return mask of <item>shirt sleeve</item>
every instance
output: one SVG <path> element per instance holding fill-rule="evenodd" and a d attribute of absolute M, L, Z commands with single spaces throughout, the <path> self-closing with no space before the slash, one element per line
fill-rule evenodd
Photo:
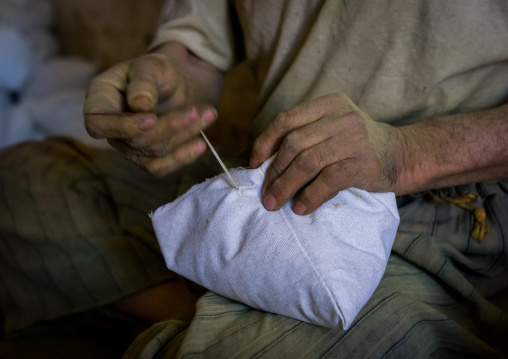
<path fill-rule="evenodd" d="M 209 62 L 222 71 L 228 70 L 235 63 L 235 32 L 233 28 L 234 21 L 229 1 L 225 0 L 167 0 L 163 8 L 158 29 L 150 48 L 150 50 L 168 41 L 177 41 L 183 44 L 191 51 L 204 60 Z"/>

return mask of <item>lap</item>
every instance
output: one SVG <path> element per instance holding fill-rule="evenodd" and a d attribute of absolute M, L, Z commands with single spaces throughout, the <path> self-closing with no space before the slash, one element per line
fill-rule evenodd
<path fill-rule="evenodd" d="M 390 358 L 407 357 L 408 353 L 417 358 L 440 357 L 474 358 L 483 357 L 503 357 L 494 346 L 502 345 L 507 328 L 506 318 L 495 317 L 480 319 L 472 314 L 470 305 L 459 300 L 453 293 L 436 281 L 429 274 L 394 254 L 390 259 L 385 275 L 376 291 L 348 330 L 323 328 L 289 318 L 256 310 L 210 292 L 203 296 L 198 303 L 196 317 L 185 331 L 174 330 L 171 334 L 162 338 L 154 335 L 151 339 L 161 345 L 153 353 L 155 358 L 171 358 L 178 348 L 178 357 L 190 358 L 194 357 L 207 358 L 231 357 L 246 358 L 346 358 L 357 357 Z M 140 351 L 146 350 L 146 342 L 140 346 L 135 342 L 124 358 L 137 358 Z M 159 323 L 159 329 L 174 328 L 174 322 Z"/>
<path fill-rule="evenodd" d="M 280 316 L 262 312 L 211 293 L 206 294 L 198 303 L 196 318 L 188 326 L 183 320 L 158 323 L 133 343 L 125 358 L 134 358 L 144 351 L 144 358 L 185 357 L 306 357 L 405 357 L 410 353 L 418 357 L 498 357 L 500 351 L 506 353 L 508 297 L 507 242 L 508 192 L 502 184 L 463 186 L 446 195 L 457 196 L 464 192 L 471 192 L 479 196 L 478 205 L 485 206 L 488 233 L 480 244 L 471 239 L 470 232 L 475 223 L 473 214 L 457 206 L 432 200 L 432 196 L 416 196 L 400 198 L 401 224 L 385 274 L 377 289 L 348 331 L 327 329 Z M 100 153 L 70 141 L 54 140 L 40 143 L 29 143 L 2 151 L 0 158 L 0 228 L 2 235 L 0 243 L 0 300 L 8 325 L 15 327 L 96 307 L 173 276 L 165 267 L 147 213 L 182 192 L 182 177 L 157 180 L 145 174 L 112 151 Z M 189 183 L 201 180 L 198 175 L 190 173 Z"/>
<path fill-rule="evenodd" d="M 173 178 L 155 179 L 124 159 L 115 151 L 90 148 L 69 139 L 56 138 L 46 141 L 25 143 L 1 150 L 0 158 L 0 305 L 7 332 L 20 329 L 40 320 L 47 320 L 95 308 L 176 276 L 167 269 L 161 255 L 148 214 L 162 204 L 175 198 L 178 181 Z"/>
<path fill-rule="evenodd" d="M 145 349 L 145 357 L 170 358 L 178 351 L 177 357 L 198 357 L 283 358 L 287 357 L 318 358 L 356 357 L 391 358 L 412 356 L 420 358 L 437 357 L 456 358 L 504 357 L 508 352 L 505 340 L 508 330 L 507 308 L 508 296 L 507 240 L 508 230 L 502 219 L 507 217 L 508 206 L 505 186 L 494 185 L 467 186 L 450 195 L 460 195 L 463 190 L 479 195 L 478 205 L 486 208 L 488 233 L 480 244 L 472 240 L 470 234 L 474 220 L 473 213 L 453 205 L 434 201 L 428 196 L 415 196 L 401 199 L 400 211 L 401 224 L 385 274 L 374 294 L 348 330 L 323 328 L 281 316 L 262 312 L 212 293 L 205 294 L 198 303 L 196 316 L 188 328 L 176 331 L 173 322 L 159 323 L 158 329 L 151 333 L 152 339 L 158 343 L 158 350 L 146 351 L 146 344 L 151 342 L 145 335 L 143 343 L 134 342 L 125 358 L 135 358 Z M 164 337 L 157 337 L 157 332 L 165 332 Z"/>

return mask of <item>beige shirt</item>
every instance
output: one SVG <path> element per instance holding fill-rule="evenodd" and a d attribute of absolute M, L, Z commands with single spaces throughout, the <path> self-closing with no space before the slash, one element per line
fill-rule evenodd
<path fill-rule="evenodd" d="M 327 93 L 344 92 L 361 108 L 374 119 L 397 125 L 406 124 L 428 117 L 499 105 L 508 99 L 508 0 L 342 0 L 178 0 L 167 2 L 154 46 L 168 40 L 179 40 L 199 56 L 225 71 L 241 58 L 238 54 L 244 53 L 256 76 L 259 87 L 258 113 L 253 123 L 254 134 L 258 134 L 279 111 Z M 236 45 L 243 43 L 244 49 Z"/>

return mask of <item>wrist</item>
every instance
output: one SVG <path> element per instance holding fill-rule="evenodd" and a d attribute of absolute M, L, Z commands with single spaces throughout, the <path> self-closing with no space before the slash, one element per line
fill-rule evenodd
<path fill-rule="evenodd" d="M 508 178 L 508 148 L 506 144 L 508 140 L 508 106 L 504 105 L 496 108 L 426 120 L 415 124 L 398 128 L 402 137 L 401 144 L 403 154 L 402 159 L 398 164 L 398 177 L 396 194 L 401 195 L 427 190 L 492 180 L 499 180 Z"/>
<path fill-rule="evenodd" d="M 430 179 L 430 173 L 426 167 L 424 160 L 426 156 L 424 155 L 425 149 L 421 147 L 418 138 L 422 134 L 419 134 L 417 129 L 412 126 L 399 127 L 397 133 L 397 140 L 393 142 L 396 144 L 395 149 L 395 167 L 397 172 L 395 189 L 394 191 L 396 195 L 403 195 L 423 191 Z"/>

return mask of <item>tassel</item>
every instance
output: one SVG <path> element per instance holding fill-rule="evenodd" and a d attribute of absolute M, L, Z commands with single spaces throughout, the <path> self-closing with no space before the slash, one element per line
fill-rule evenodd
<path fill-rule="evenodd" d="M 432 195 L 433 200 L 436 202 L 445 203 L 449 203 L 460 207 L 469 211 L 473 213 L 475 219 L 471 233 L 471 236 L 476 242 L 481 243 L 488 231 L 486 220 L 486 210 L 482 207 L 478 208 L 473 206 L 473 205 L 477 198 L 475 194 L 466 194 L 459 197 L 453 198 L 451 197 Z"/>

